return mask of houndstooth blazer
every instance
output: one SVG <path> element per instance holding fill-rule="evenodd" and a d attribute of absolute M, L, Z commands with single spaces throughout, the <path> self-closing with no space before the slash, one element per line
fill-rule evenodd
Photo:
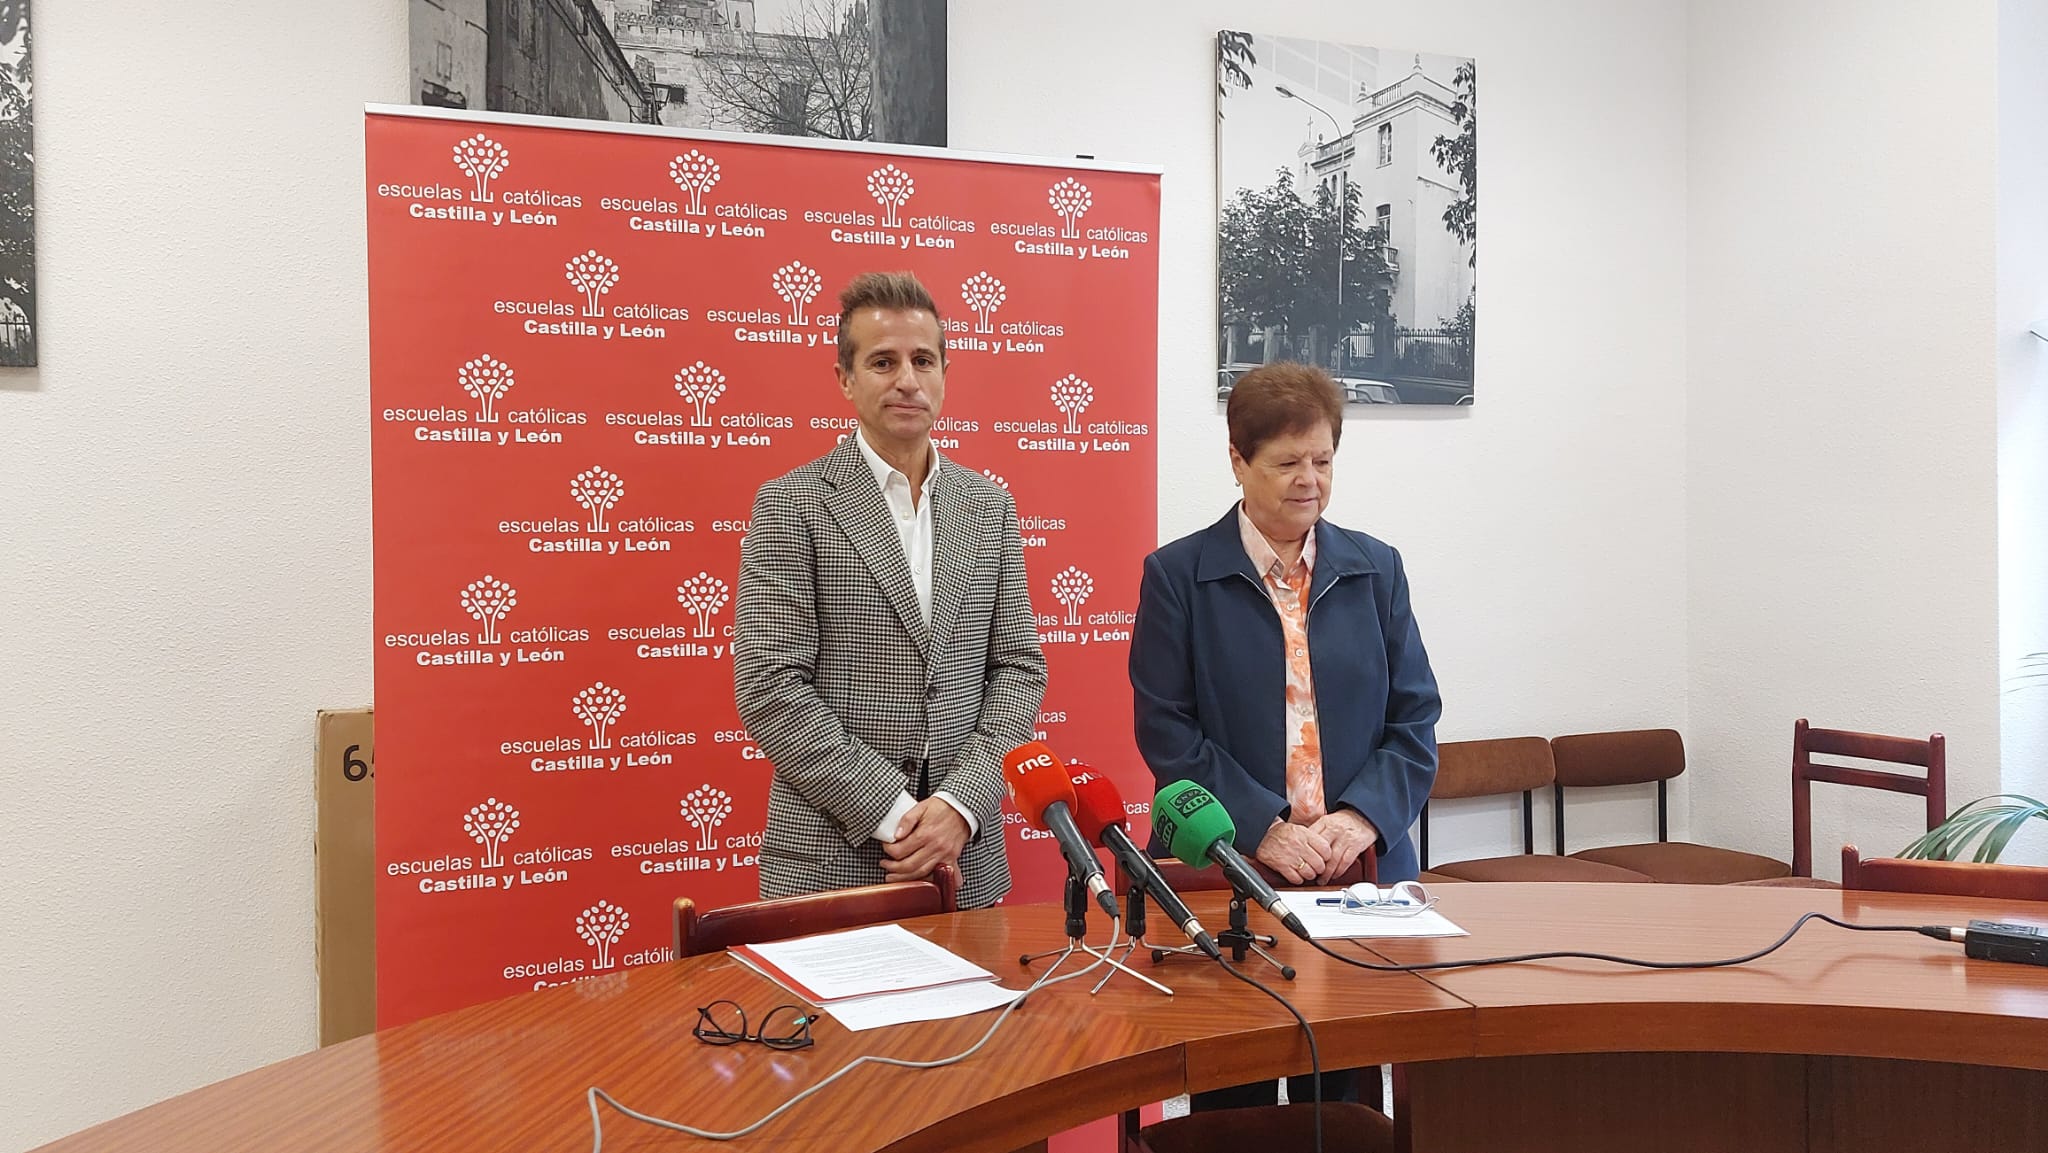
<path fill-rule="evenodd" d="M 927 628 L 889 508 L 872 472 L 850 436 L 828 454 L 760 487 L 743 544 L 733 645 L 736 707 L 773 769 L 760 861 L 761 896 L 777 897 L 883 882 L 876 827 L 908 786 L 903 762 L 929 753 L 931 789 L 944 789 L 977 816 L 978 830 L 961 857 L 963 907 L 990 906 L 1011 888 L 1002 817 L 1002 757 L 1032 737 L 1047 678 L 1029 600 L 1017 514 L 1009 493 L 942 456 L 931 494 L 934 535 L 931 622 Z"/>

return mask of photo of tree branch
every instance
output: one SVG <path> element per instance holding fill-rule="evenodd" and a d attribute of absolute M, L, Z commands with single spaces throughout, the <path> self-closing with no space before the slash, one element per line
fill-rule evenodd
<path fill-rule="evenodd" d="M 834 0 L 799 0 L 787 14 L 781 31 L 741 37 L 737 50 L 705 71 L 705 88 L 712 102 L 712 118 L 715 126 L 740 131 L 852 139 L 871 139 L 873 98 L 871 42 L 861 6 L 846 7 Z"/>
<path fill-rule="evenodd" d="M 31 37 L 28 0 L 10 0 L 0 4 L 0 366 L 29 366 L 37 364 L 35 276 Z"/>
<path fill-rule="evenodd" d="M 1349 404 L 1472 404 L 1477 216 L 1476 67 L 1470 59 L 1225 31 L 1217 38 L 1218 148 L 1218 402 L 1226 400 L 1237 378 L 1260 364 L 1286 360 L 1317 364 L 1337 378 Z"/>

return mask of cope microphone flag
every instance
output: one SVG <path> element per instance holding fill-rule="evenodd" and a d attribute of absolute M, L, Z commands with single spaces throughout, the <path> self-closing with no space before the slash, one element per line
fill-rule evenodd
<path fill-rule="evenodd" d="M 1129 835 L 1121 794 L 1107 777 L 1076 761 L 1069 766 L 1076 799 L 1075 815 L 1082 834 L 1110 849 L 1122 866 L 1162 910 L 1201 951 L 1212 958 L 1221 959 L 1218 945 L 1165 880 L 1151 859 Z"/>
<path fill-rule="evenodd" d="M 1175 858 L 1199 866 L 1214 862 L 1238 890 L 1255 900 L 1296 935 L 1306 940 L 1312 938 L 1298 915 L 1292 913 L 1278 894 L 1232 846 L 1235 834 L 1234 824 L 1221 802 L 1200 785 L 1185 780 L 1172 783 L 1157 792 L 1152 811 L 1153 829 Z"/>
<path fill-rule="evenodd" d="M 1003 760 L 1004 778 L 1011 799 L 1031 827 L 1049 832 L 1057 839 L 1073 875 L 1083 881 L 1109 917 L 1118 918 L 1120 914 L 1115 897 L 1104 878 L 1101 865 L 1074 821 L 1075 788 L 1064 764 L 1043 742 L 1033 741 L 1010 751 Z"/>

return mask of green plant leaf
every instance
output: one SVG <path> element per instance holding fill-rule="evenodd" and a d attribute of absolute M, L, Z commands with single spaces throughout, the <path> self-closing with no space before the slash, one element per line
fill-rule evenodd
<path fill-rule="evenodd" d="M 1980 863 L 1994 863 L 2011 839 L 2032 819 L 2048 820 L 2048 803 L 2017 794 L 1997 794 L 1975 800 L 1954 811 L 1946 821 L 1910 843 L 1898 853 L 1900 857 L 1926 859 L 1958 860 L 1976 843 L 1972 859 Z"/>
<path fill-rule="evenodd" d="M 2035 801 L 2029 804 L 2009 806 L 2007 813 L 1987 832 L 1974 859 L 1981 863 L 1995 862 L 2013 837 L 2025 827 L 2027 821 L 2031 819 L 2048 819 L 2048 808 Z"/>

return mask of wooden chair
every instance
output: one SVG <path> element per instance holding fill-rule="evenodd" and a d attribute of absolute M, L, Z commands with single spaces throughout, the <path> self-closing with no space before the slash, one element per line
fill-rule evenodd
<path fill-rule="evenodd" d="M 1845 845 L 1842 850 L 1843 888 L 1852 890 L 1934 894 L 2031 901 L 2048 901 L 2048 868 L 2012 865 L 1896 858 L 1863 859 L 1854 845 Z"/>
<path fill-rule="evenodd" d="M 1119 1136 L 1119 1153 L 1284 1153 L 1312 1149 L 1314 1128 L 1313 1103 L 1291 1104 L 1206 1111 L 1143 1126 L 1139 1110 L 1128 1110 L 1122 1115 Z M 1355 1102 L 1325 1102 L 1323 1115 L 1325 1153 L 1392 1153 L 1395 1149 L 1393 1122 L 1383 1112 Z M 1156 861 L 1164 880 L 1178 893 L 1228 890 L 1230 883 L 1217 867 L 1199 868 L 1171 857 Z M 1335 888 L 1376 879 L 1376 853 L 1366 852 L 1331 883 Z M 1260 861 L 1250 862 L 1270 884 L 1284 888 L 1292 884 Z M 1119 865 L 1114 878 L 1119 892 L 1127 891 L 1130 880 Z M 1377 1069 L 1368 1069 L 1362 1076 L 1377 1077 Z"/>
<path fill-rule="evenodd" d="M 958 874 L 951 865 L 941 865 L 930 880 L 882 884 L 739 904 L 700 912 L 691 898 L 683 897 L 674 901 L 674 949 L 678 958 L 720 951 L 735 945 L 760 943 L 916 917 L 957 911 Z"/>
<path fill-rule="evenodd" d="M 1811 727 L 1803 717 L 1795 722 L 1792 788 L 1793 854 L 1791 872 L 1800 877 L 1812 876 L 1810 797 L 1813 781 L 1913 794 L 1925 798 L 1926 828 L 1933 829 L 1947 819 L 1944 734 L 1936 733 L 1924 740 Z M 1899 773 L 1813 762 L 1814 753 L 1920 767 L 1921 774 Z"/>
<path fill-rule="evenodd" d="M 1553 845 L 1560 856 L 1565 853 L 1565 789 L 1655 783 L 1657 787 L 1657 841 L 1583 850 L 1570 856 L 1630 869 L 1663 883 L 1724 884 L 1787 876 L 1791 870 L 1787 863 L 1756 854 L 1668 839 L 1668 781 L 1685 771 L 1685 758 L 1681 735 L 1670 728 L 1571 735 L 1551 739 L 1555 764 Z"/>
<path fill-rule="evenodd" d="M 1648 883 L 1651 877 L 1627 868 L 1571 857 L 1537 854 L 1534 842 L 1534 792 L 1554 785 L 1555 770 L 1550 743 L 1539 736 L 1440 743 L 1439 769 L 1428 801 L 1421 810 L 1418 845 L 1425 883 L 1442 881 L 1511 882 Z M 1520 854 L 1431 865 L 1430 845 L 1430 805 L 1439 800 L 1500 796 L 1521 793 L 1524 851 Z"/>
<path fill-rule="evenodd" d="M 1231 887 L 1221 870 L 1213 866 L 1201 867 L 1168 857 L 1156 859 L 1155 863 L 1169 886 L 1179 892 L 1221 891 Z M 1355 883 L 1377 880 L 1376 854 L 1369 852 L 1360 855 L 1351 867 L 1331 882 L 1331 887 L 1344 887 Z M 1247 860 L 1267 882 L 1277 889 L 1295 887 L 1275 870 L 1247 855 Z M 1115 878 L 1119 893 L 1127 890 L 1130 881 L 1119 864 Z"/>
<path fill-rule="evenodd" d="M 1945 739 L 1940 733 L 1921 740 L 1838 730 L 1812 728 L 1804 717 L 1795 722 L 1792 786 L 1793 854 L 1789 876 L 1740 883 L 1763 887 L 1840 888 L 1835 882 L 1812 877 L 1811 851 L 1810 786 L 1814 781 L 1911 793 L 1927 798 L 1927 826 L 1930 830 L 1945 819 Z M 1814 753 L 1920 766 L 1926 771 L 1920 776 L 1813 762 Z"/>

